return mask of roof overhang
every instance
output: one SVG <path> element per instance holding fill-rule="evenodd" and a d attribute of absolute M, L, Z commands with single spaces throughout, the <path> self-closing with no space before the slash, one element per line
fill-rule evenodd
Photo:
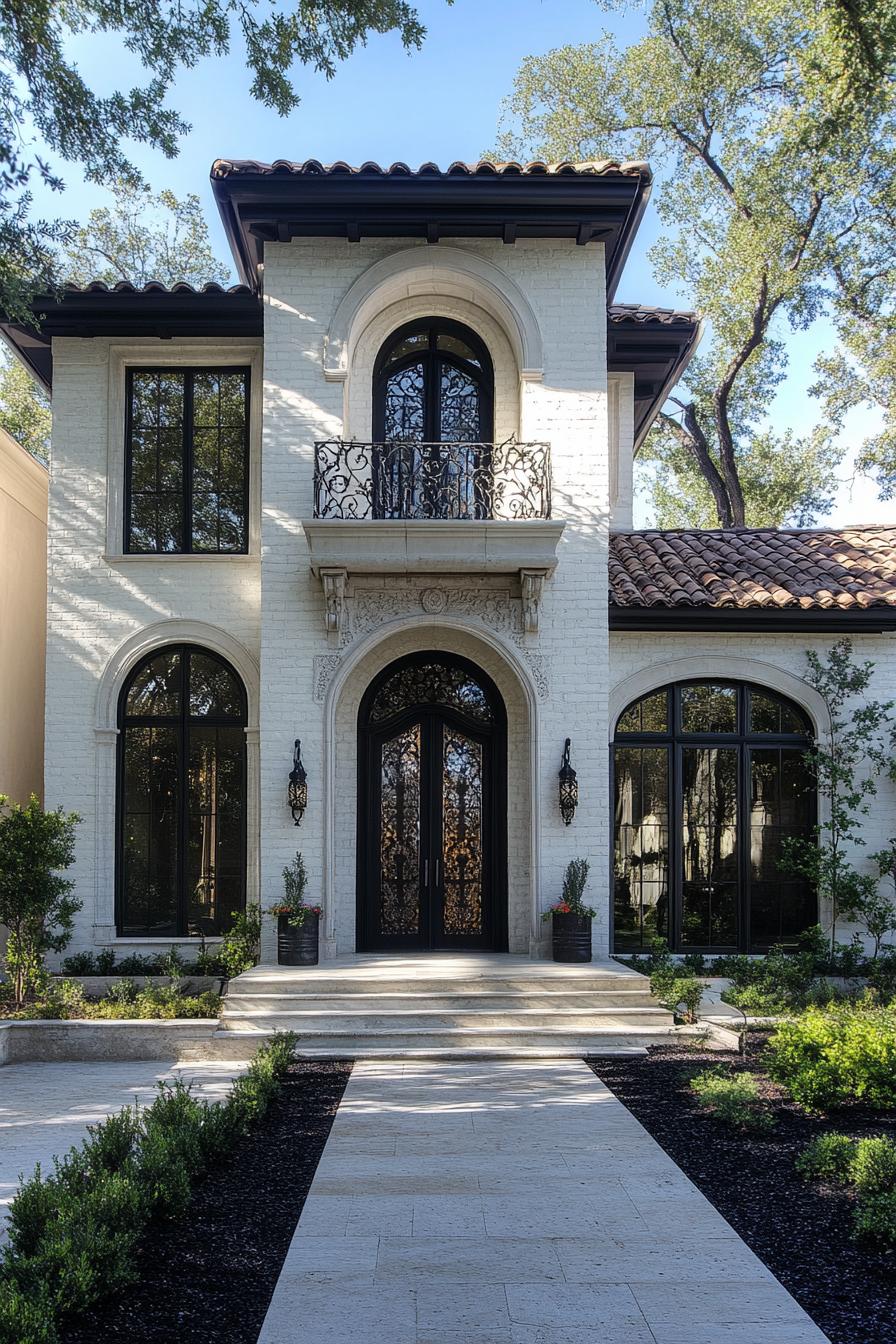
<path fill-rule="evenodd" d="M 263 333 L 263 315 L 260 297 L 243 285 L 227 290 L 215 285 L 197 291 L 186 285 L 169 289 L 151 284 L 139 290 L 127 284 L 111 289 L 99 284 L 82 289 L 65 289 L 56 295 L 40 295 L 32 302 L 33 326 L 0 318 L 0 333 L 39 381 L 50 391 L 52 384 L 52 341 L 55 336 L 175 339 L 179 337 L 260 338 Z"/>
<path fill-rule="evenodd" d="M 613 304 L 608 311 L 608 371 L 612 373 L 632 372 L 634 376 L 634 452 L 638 451 L 663 404 L 683 374 L 701 339 L 703 325 L 694 314 L 645 308 L 633 305 Z"/>
<path fill-rule="evenodd" d="M 609 607 L 609 628 L 614 631 L 733 633 L 745 634 L 762 632 L 793 633 L 850 632 L 854 634 L 890 633 L 896 630 L 896 606 L 840 609 L 802 608 L 755 608 L 703 606 L 651 607 L 624 607 L 611 603 Z"/>
<path fill-rule="evenodd" d="M 581 245 L 597 240 L 605 244 L 608 294 L 612 298 L 651 191 L 651 173 L 646 164 L 611 164 L 585 170 L 568 165 L 550 171 L 546 166 L 482 165 L 471 169 L 459 164 L 444 172 L 429 166 L 415 174 L 401 164 L 386 171 L 371 165 L 355 171 L 339 164 L 328 170 L 317 164 L 263 164 L 219 160 L 212 166 L 211 183 L 241 280 L 257 288 L 266 242 L 286 242 L 298 237 L 331 237 L 357 241 L 363 238 L 412 237 L 434 242 L 449 238 L 494 238 L 509 244 L 524 238 L 567 239 Z"/>

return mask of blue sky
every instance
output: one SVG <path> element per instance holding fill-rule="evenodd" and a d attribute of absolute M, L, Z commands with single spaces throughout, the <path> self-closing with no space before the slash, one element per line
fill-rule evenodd
<path fill-rule="evenodd" d="M 562 45 L 596 40 L 608 29 L 623 42 L 636 40 L 644 26 L 641 14 L 606 14 L 590 0 L 456 0 L 451 7 L 439 0 L 425 0 L 417 6 L 428 31 L 422 50 L 407 56 L 396 35 L 375 36 L 329 80 L 301 70 L 296 75 L 303 103 L 285 120 L 251 100 L 240 49 L 224 60 L 206 61 L 182 75 L 169 100 L 193 127 L 175 160 L 134 145 L 131 154 L 153 187 L 200 193 L 218 254 L 228 255 L 208 183 L 208 171 L 215 157 L 342 160 L 446 164 L 455 159 L 474 159 L 494 144 L 500 104 L 522 59 Z M 831 338 L 825 325 L 791 341 L 791 372 L 773 410 L 777 423 L 808 430 L 816 415 L 806 396 L 815 355 Z M 103 92 L 143 81 L 140 66 L 115 39 L 85 35 L 72 43 L 72 57 L 91 86 Z M 688 295 L 657 286 L 646 253 L 657 232 L 656 214 L 649 210 L 618 293 L 619 300 L 687 306 Z M 896 521 L 896 505 L 879 502 L 872 484 L 858 479 L 850 485 L 847 461 L 831 522 Z M 104 190 L 84 183 L 72 165 L 60 165 L 67 189 L 64 194 L 36 193 L 36 207 L 41 213 L 84 219 L 91 208 L 109 200 Z M 847 435 L 856 442 L 873 420 L 869 413 L 857 412 L 847 426 Z"/>

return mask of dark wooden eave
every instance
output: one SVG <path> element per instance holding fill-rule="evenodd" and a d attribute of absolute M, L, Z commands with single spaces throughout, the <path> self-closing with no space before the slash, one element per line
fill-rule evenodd
<path fill-rule="evenodd" d="M 624 607 L 611 603 L 609 607 L 609 628 L 613 631 L 684 633 L 692 632 L 715 633 L 790 633 L 802 635 L 813 633 L 882 633 L 896 630 L 896 606 L 846 609 L 757 608 L 702 606 L 656 607 Z"/>
<path fill-rule="evenodd" d="M 681 377 L 701 338 L 702 328 L 696 314 L 630 304 L 612 304 L 608 309 L 608 372 L 631 372 L 634 376 L 634 452 L 640 448 L 655 418 L 672 389 Z"/>
<path fill-rule="evenodd" d="M 569 239 L 580 245 L 599 240 L 605 244 L 608 294 L 612 297 L 649 196 L 652 178 L 646 165 L 603 165 L 599 171 L 579 171 L 569 164 L 561 171 L 533 171 L 534 165 L 512 171 L 455 165 L 443 173 L 430 164 L 418 172 L 383 170 L 372 164 L 356 171 L 342 165 L 310 171 L 308 164 L 273 164 L 220 160 L 212 166 L 211 183 L 242 282 L 258 287 L 265 242 L 286 242 L 297 237 L 329 237 L 357 241 L 363 238 L 394 237 L 420 238 L 433 243 L 450 238 L 496 238 L 510 244 L 525 238 Z"/>
<path fill-rule="evenodd" d="M 82 289 L 68 286 L 58 294 L 37 296 L 32 304 L 33 326 L 0 318 L 0 333 L 30 370 L 49 391 L 52 386 L 52 339 L 59 337 L 100 337 L 173 339 L 179 337 L 206 337 L 218 339 L 262 338 L 263 315 L 260 297 L 244 285 L 227 289 L 211 284 L 198 291 L 185 284 L 168 288 L 154 283 L 139 289 L 124 283 L 111 289 L 97 282 Z"/>

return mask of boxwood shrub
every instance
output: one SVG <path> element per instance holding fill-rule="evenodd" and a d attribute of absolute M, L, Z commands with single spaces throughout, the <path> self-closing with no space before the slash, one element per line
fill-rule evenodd
<path fill-rule="evenodd" d="M 57 1344 L 57 1321 L 127 1286 L 136 1277 L 136 1245 L 150 1219 L 173 1219 L 185 1214 L 195 1181 L 261 1118 L 276 1093 L 292 1059 L 296 1036 L 282 1032 L 261 1048 L 222 1104 L 200 1101 L 182 1081 L 163 1082 L 153 1103 L 148 1108 L 127 1107 L 88 1129 L 88 1139 L 54 1162 L 53 1173 L 45 1176 L 39 1167 L 28 1180 L 23 1180 L 10 1208 L 7 1245 L 0 1261 L 0 1344 Z"/>
<path fill-rule="evenodd" d="M 857 1102 L 875 1109 L 891 1109 L 896 1106 L 896 1006 L 878 1007 L 870 999 L 852 1003 L 830 1004 L 825 1007 L 810 1007 L 797 1017 L 780 1025 L 768 1046 L 765 1061 L 769 1074 L 784 1087 L 797 1102 L 810 1110 L 819 1111 L 838 1108 Z"/>

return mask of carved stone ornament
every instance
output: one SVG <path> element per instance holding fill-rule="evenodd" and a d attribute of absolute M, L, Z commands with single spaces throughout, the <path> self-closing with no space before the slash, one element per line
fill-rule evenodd
<path fill-rule="evenodd" d="M 421 608 L 430 615 L 461 615 L 479 620 L 498 632 L 514 634 L 514 622 L 519 620 L 506 590 L 430 586 L 421 590 L 411 587 L 396 587 L 392 589 L 372 589 L 356 588 L 353 600 L 352 635 L 357 636 L 377 627 L 390 620 L 413 614 Z"/>
<path fill-rule="evenodd" d="M 342 626 L 345 598 L 345 587 L 347 574 L 345 569 L 320 569 L 320 576 L 325 602 L 325 627 L 328 633 L 339 633 Z"/>
<path fill-rule="evenodd" d="M 429 614 L 434 615 L 442 613 L 448 605 L 448 596 L 444 589 L 434 588 L 428 588 L 421 591 L 420 599 L 423 610 Z"/>
<path fill-rule="evenodd" d="M 520 575 L 523 627 L 525 633 L 537 633 L 538 629 L 540 607 L 543 594 L 546 571 L 542 570 L 521 570 Z"/>
<path fill-rule="evenodd" d="M 322 702 L 325 698 L 328 685 L 338 668 L 340 661 L 340 654 L 327 654 L 325 655 L 316 655 L 313 660 L 313 693 L 315 701 Z"/>

